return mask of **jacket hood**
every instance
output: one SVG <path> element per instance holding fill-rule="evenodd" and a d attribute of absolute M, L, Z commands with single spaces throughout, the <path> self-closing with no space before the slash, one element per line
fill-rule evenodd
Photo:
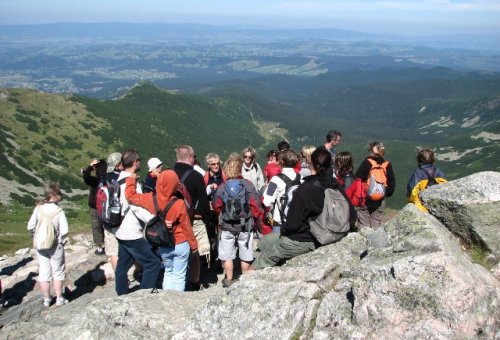
<path fill-rule="evenodd" d="M 156 185 L 156 191 L 158 199 L 162 201 L 168 201 L 174 194 L 177 190 L 179 183 L 179 179 L 176 173 L 172 170 L 164 170 L 159 174 Z"/>

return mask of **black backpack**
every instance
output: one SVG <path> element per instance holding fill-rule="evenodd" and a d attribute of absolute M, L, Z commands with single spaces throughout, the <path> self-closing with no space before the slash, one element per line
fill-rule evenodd
<path fill-rule="evenodd" d="M 164 247 L 171 248 L 175 248 L 175 241 L 173 233 L 173 229 L 168 228 L 165 223 L 165 215 L 173 205 L 179 198 L 174 197 L 167 205 L 163 210 L 159 210 L 156 194 L 157 193 L 153 192 L 153 201 L 156 213 L 154 217 L 148 221 L 144 228 L 144 237 L 151 245 Z"/>

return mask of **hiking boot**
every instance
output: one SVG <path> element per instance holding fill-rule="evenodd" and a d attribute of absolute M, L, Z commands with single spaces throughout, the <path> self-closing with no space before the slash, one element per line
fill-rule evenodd
<path fill-rule="evenodd" d="M 56 305 L 57 307 L 62 306 L 68 303 L 69 301 L 62 296 L 61 296 L 57 298 L 55 306 Z"/>
<path fill-rule="evenodd" d="M 236 280 L 229 280 L 225 278 L 225 279 L 222 280 L 222 286 L 223 288 L 227 288 L 231 286 L 235 281 Z"/>
<path fill-rule="evenodd" d="M 95 255 L 101 256 L 105 255 L 105 251 L 104 248 L 97 248 L 95 251 Z"/>
<path fill-rule="evenodd" d="M 43 306 L 46 307 L 50 307 L 52 301 L 52 297 L 44 297 L 43 300 Z"/>

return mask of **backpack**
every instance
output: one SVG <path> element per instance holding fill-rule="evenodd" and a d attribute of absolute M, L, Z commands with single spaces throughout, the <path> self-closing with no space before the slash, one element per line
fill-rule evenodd
<path fill-rule="evenodd" d="M 284 194 L 280 197 L 279 202 L 279 209 L 281 221 L 281 224 L 284 224 L 286 222 L 286 218 L 291 201 L 296 190 L 300 184 L 300 176 L 298 173 L 293 181 L 289 177 L 282 173 L 276 175 L 285 182 L 285 190 Z"/>
<path fill-rule="evenodd" d="M 50 214 L 46 214 L 43 209 L 43 206 L 40 206 L 38 210 L 39 214 L 37 218 L 37 223 L 35 229 L 33 241 L 33 247 L 38 250 L 47 250 L 53 247 L 57 240 L 57 234 L 53 222 L 54 217 L 62 211 L 62 209 L 58 207 L 55 212 Z"/>
<path fill-rule="evenodd" d="M 191 173 L 195 169 L 189 169 L 185 171 L 183 175 L 180 179 L 179 184 L 177 190 L 175 194 L 178 198 L 183 199 L 189 216 L 191 220 L 191 222 L 193 222 L 195 213 L 195 206 L 196 206 L 193 202 L 192 198 L 185 184 L 184 183 L 186 179 Z"/>
<path fill-rule="evenodd" d="M 222 212 L 222 219 L 223 221 L 235 224 L 240 224 L 244 225 L 246 220 L 250 217 L 250 212 L 248 198 L 246 193 L 244 180 L 240 179 L 229 179 L 225 184 L 222 196 L 223 205 Z"/>
<path fill-rule="evenodd" d="M 98 218 L 105 228 L 112 229 L 120 226 L 123 218 L 122 215 L 120 197 L 120 186 L 127 180 L 123 178 L 120 180 L 114 179 L 106 180 L 98 190 L 96 196 L 96 205 Z"/>
<path fill-rule="evenodd" d="M 387 174 L 386 174 L 388 163 L 390 162 L 386 161 L 381 164 L 370 158 L 367 158 L 371 165 L 371 168 L 369 172 L 368 179 L 365 185 L 366 189 L 366 197 L 373 201 L 379 201 L 384 199 L 387 185 Z"/>
<path fill-rule="evenodd" d="M 353 206 L 357 207 L 361 207 L 366 206 L 366 191 L 362 181 L 358 178 L 356 178 L 352 183 L 345 191 Z"/>
<path fill-rule="evenodd" d="M 424 212 L 428 212 L 428 210 L 422 203 L 420 199 L 421 192 L 427 188 L 431 186 L 447 182 L 447 180 L 443 178 L 439 177 L 434 177 L 435 169 L 430 171 L 425 170 L 427 178 L 421 179 L 413 188 L 408 199 L 410 203 L 415 204 L 420 210 Z"/>
<path fill-rule="evenodd" d="M 156 193 L 153 191 L 153 201 L 156 213 L 156 215 L 151 219 L 148 222 L 144 227 L 144 237 L 151 245 L 156 246 L 171 248 L 175 248 L 175 239 L 173 234 L 173 230 L 168 228 L 165 222 L 165 218 L 166 214 L 173 205 L 178 199 L 177 197 L 172 198 L 163 210 L 159 209 L 157 201 Z"/>
<path fill-rule="evenodd" d="M 314 219 L 308 221 L 311 233 L 316 240 L 322 245 L 327 245 L 335 242 L 346 236 L 350 229 L 356 220 L 356 213 L 353 206 L 343 190 L 339 185 L 334 185 L 330 187 L 324 188 L 319 181 L 313 180 L 312 184 L 324 190 L 325 196 L 323 208 L 322 212 Z"/>

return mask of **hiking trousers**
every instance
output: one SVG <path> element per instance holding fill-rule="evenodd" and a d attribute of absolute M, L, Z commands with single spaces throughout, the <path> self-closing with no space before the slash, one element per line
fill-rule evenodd
<path fill-rule="evenodd" d="M 260 252 L 253 264 L 255 269 L 261 269 L 283 264 L 285 261 L 302 254 L 312 251 L 316 249 L 314 242 L 306 242 L 296 241 L 284 236 L 274 233 L 272 233 L 265 236 L 260 240 L 259 245 Z"/>
<path fill-rule="evenodd" d="M 158 257 L 152 252 L 150 244 L 143 238 L 135 240 L 118 240 L 118 261 L 115 276 L 115 288 L 118 295 L 127 294 L 129 289 L 128 282 L 128 271 L 136 261 L 143 267 L 143 271 L 140 289 L 155 288 L 159 273 L 161 269 L 161 263 Z"/>
<path fill-rule="evenodd" d="M 98 216 L 97 209 L 89 207 L 89 212 L 92 231 L 93 240 L 95 245 L 101 248 L 104 244 L 104 229 L 101 222 L 99 221 Z"/>

